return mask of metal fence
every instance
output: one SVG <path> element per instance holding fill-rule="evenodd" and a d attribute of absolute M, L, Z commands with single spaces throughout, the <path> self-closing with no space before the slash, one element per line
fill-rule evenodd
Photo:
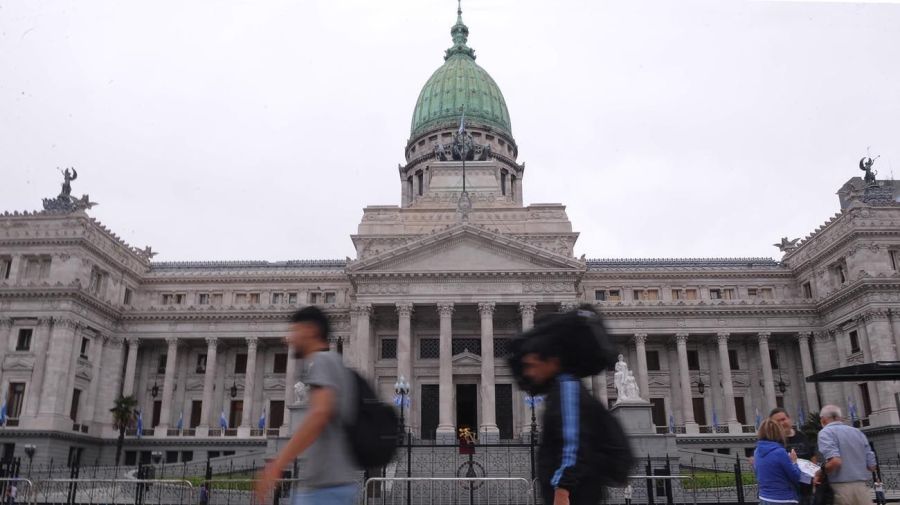
<path fill-rule="evenodd" d="M 419 504 L 442 505 L 531 505 L 535 504 L 532 481 L 524 478 L 442 478 L 438 477 L 426 478 L 371 478 L 366 481 L 361 502 L 365 505 L 406 505 Z"/>

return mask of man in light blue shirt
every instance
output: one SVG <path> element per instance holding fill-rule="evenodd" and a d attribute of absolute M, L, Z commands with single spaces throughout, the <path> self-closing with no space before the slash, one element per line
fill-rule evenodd
<path fill-rule="evenodd" d="M 875 456 L 865 435 L 858 429 L 843 423 L 841 409 L 834 405 L 825 405 L 820 412 L 820 422 L 823 427 L 818 436 L 818 445 L 825 461 L 823 468 L 834 491 L 836 505 L 872 505 L 871 493 L 867 485 L 876 467 Z"/>

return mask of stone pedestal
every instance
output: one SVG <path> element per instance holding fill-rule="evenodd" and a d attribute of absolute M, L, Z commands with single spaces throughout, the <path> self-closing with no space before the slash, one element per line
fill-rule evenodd
<path fill-rule="evenodd" d="M 274 454 L 281 450 L 287 443 L 295 432 L 306 415 L 308 410 L 308 405 L 295 404 L 287 406 L 288 412 L 288 421 L 287 426 L 283 427 L 278 437 L 268 439 L 267 450 L 269 454 Z M 302 455 L 299 457 L 302 459 Z"/>
<path fill-rule="evenodd" d="M 665 458 L 668 454 L 676 458 L 678 454 L 674 434 L 657 434 L 652 419 L 652 409 L 650 403 L 644 400 L 617 404 L 611 409 L 611 413 L 620 423 L 628 436 L 635 458 Z"/>

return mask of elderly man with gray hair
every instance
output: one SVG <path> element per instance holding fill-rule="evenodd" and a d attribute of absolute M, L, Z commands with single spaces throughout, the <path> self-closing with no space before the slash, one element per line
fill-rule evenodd
<path fill-rule="evenodd" d="M 834 405 L 825 405 L 820 412 L 820 422 L 823 427 L 818 436 L 818 445 L 825 462 L 822 468 L 826 474 L 835 494 L 835 505 L 872 505 L 871 493 L 867 485 L 876 466 L 875 456 L 865 435 L 858 429 L 843 423 L 841 409 Z"/>

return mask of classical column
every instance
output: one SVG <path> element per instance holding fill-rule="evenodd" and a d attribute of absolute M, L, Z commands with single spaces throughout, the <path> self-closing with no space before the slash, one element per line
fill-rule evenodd
<path fill-rule="evenodd" d="M 493 317 L 496 303 L 490 302 L 479 303 L 478 308 L 481 317 L 481 377 L 482 423 L 480 429 L 482 440 L 489 441 L 493 438 L 499 439 L 499 431 L 496 423 L 495 386 L 494 342 L 493 329 Z"/>
<path fill-rule="evenodd" d="M 286 430 L 290 428 L 289 424 L 290 418 L 288 407 L 294 404 L 295 400 L 294 393 L 294 386 L 296 382 L 296 368 L 297 360 L 291 355 L 293 354 L 290 346 L 287 346 L 287 363 L 285 377 L 284 403 L 285 407 L 282 428 Z"/>
<path fill-rule="evenodd" d="M 777 406 L 774 378 L 770 356 L 768 342 L 771 334 L 768 332 L 759 332 L 758 337 L 759 352 L 762 371 L 763 388 L 766 402 L 765 411 L 769 411 Z"/>
<path fill-rule="evenodd" d="M 686 433 L 693 434 L 699 433 L 699 427 L 694 419 L 692 389 L 691 384 L 686 345 L 688 337 L 688 333 L 678 333 L 676 336 L 676 345 L 678 357 L 679 376 L 682 393 L 682 407 Z"/>
<path fill-rule="evenodd" d="M 398 316 L 397 359 L 397 377 L 403 376 L 410 385 L 411 391 L 414 391 L 412 372 L 412 354 L 411 331 L 411 316 L 414 310 L 413 304 L 406 302 L 396 303 L 396 309 Z"/>
<path fill-rule="evenodd" d="M 32 382 L 29 388 L 26 404 L 25 414 L 32 417 L 37 415 L 41 401 L 41 397 L 47 358 L 50 333 L 53 325 L 52 319 L 42 318 L 37 320 L 37 327 L 33 339 L 35 350 L 36 362 L 32 371 Z"/>
<path fill-rule="evenodd" d="M 126 365 L 122 395 L 125 396 L 134 395 L 134 390 L 136 367 L 140 340 L 135 337 L 127 337 L 126 339 L 128 344 L 126 361 Z"/>
<path fill-rule="evenodd" d="M 797 335 L 800 353 L 802 372 L 804 378 L 806 402 L 808 413 L 817 413 L 820 409 L 816 387 L 815 383 L 806 382 L 805 378 L 813 375 L 813 371 L 811 355 L 809 345 L 809 340 L 811 336 L 811 332 L 802 332 Z M 807 420 L 801 420 L 802 423 Z"/>
<path fill-rule="evenodd" d="M 122 372 L 124 368 L 124 359 L 123 338 L 116 336 L 109 336 L 105 343 L 106 348 L 103 354 L 102 366 L 98 369 L 101 374 L 99 387 L 97 395 L 94 399 L 94 413 L 93 420 L 98 429 L 92 431 L 96 434 L 112 433 L 112 415 L 110 410 L 113 400 L 119 396 L 121 388 Z"/>
<path fill-rule="evenodd" d="M 92 375 L 89 387 L 89 394 L 85 404 L 85 416 L 82 418 L 86 421 L 93 422 L 95 417 L 97 400 L 100 384 L 102 380 L 102 373 L 104 361 L 104 353 L 107 341 L 109 340 L 109 336 L 98 336 L 94 340 L 94 348 L 92 351 L 94 354 L 92 361 Z"/>
<path fill-rule="evenodd" d="M 254 336 L 246 337 L 248 352 L 247 363 L 244 382 L 242 414 L 240 427 L 246 429 L 251 429 L 256 425 L 252 417 L 253 413 L 252 404 L 255 394 L 255 383 L 258 338 Z"/>
<path fill-rule="evenodd" d="M 2 375 L 2 366 L 5 356 L 10 349 L 14 348 L 14 340 L 15 334 L 13 322 L 11 318 L 2 318 L 0 321 L 0 340 L 0 353 L 0 375 Z M 32 347 L 35 347 L 35 337 L 33 334 L 32 339 Z"/>
<path fill-rule="evenodd" d="M 365 377 L 370 380 L 374 379 L 373 370 L 373 362 L 371 354 L 372 345 L 370 331 L 370 319 L 373 312 L 373 306 L 370 304 L 357 304 L 355 307 L 357 315 L 357 336 L 355 346 L 358 358 L 358 362 L 359 372 Z M 288 397 L 293 393 L 288 392 Z"/>
<path fill-rule="evenodd" d="M 647 365 L 646 348 L 645 346 L 647 337 L 647 333 L 636 333 L 634 337 L 637 359 L 638 384 L 640 391 L 640 397 L 644 399 L 649 399 L 649 382 Z"/>
<path fill-rule="evenodd" d="M 728 342 L 730 334 L 726 332 L 722 332 L 717 334 L 718 345 L 724 398 L 726 420 L 729 426 L 729 431 L 741 433 L 742 429 L 737 421 L 732 378 L 728 353 Z"/>
<path fill-rule="evenodd" d="M 72 320 L 62 319 L 54 321 L 46 353 L 47 357 L 44 369 L 45 374 L 42 386 L 40 405 L 40 417 L 47 419 L 58 416 L 68 419 L 64 410 L 67 397 L 71 392 L 67 383 L 68 373 L 72 366 L 72 361 L 78 358 L 74 343 L 79 324 Z"/>
<path fill-rule="evenodd" d="M 206 337 L 207 348 L 206 367 L 204 373 L 204 384 L 199 429 L 207 431 L 211 425 L 215 426 L 214 421 L 211 419 L 212 413 L 213 389 L 215 385 L 215 380 L 218 337 Z"/>
<path fill-rule="evenodd" d="M 453 422 L 453 409 L 454 389 L 452 369 L 452 316 L 454 309 L 453 303 L 439 303 L 437 306 L 440 317 L 439 348 L 439 422 L 437 430 L 438 439 L 451 440 L 456 440 L 455 428 Z"/>
<path fill-rule="evenodd" d="M 175 374 L 177 366 L 177 352 L 179 339 L 176 337 L 166 337 L 167 347 L 167 352 L 166 365 L 164 377 L 164 382 L 161 403 L 160 423 L 156 428 L 155 434 L 158 436 L 166 436 L 169 425 L 171 421 L 171 411 L 173 400 L 173 392 L 175 384 Z"/>
<path fill-rule="evenodd" d="M 871 361 L 895 361 L 897 356 L 894 345 L 889 311 L 882 309 L 867 311 L 860 320 L 862 330 L 866 339 L 871 347 Z M 870 419 L 873 426 L 883 426 L 896 425 L 900 420 L 893 394 L 890 388 L 879 384 L 867 383 L 872 403 L 873 412 Z"/>
<path fill-rule="evenodd" d="M 519 312 L 521 313 L 522 323 L 522 328 L 524 332 L 532 328 L 534 324 L 534 316 L 536 308 L 536 302 L 521 302 L 519 305 Z"/>

